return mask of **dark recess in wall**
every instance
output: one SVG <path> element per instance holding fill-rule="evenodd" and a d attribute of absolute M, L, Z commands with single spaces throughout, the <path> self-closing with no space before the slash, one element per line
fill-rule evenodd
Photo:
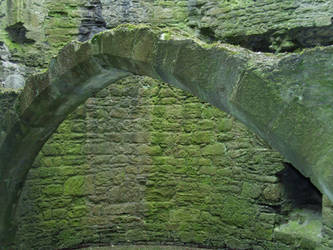
<path fill-rule="evenodd" d="M 200 31 L 200 35 L 204 37 L 206 41 L 207 39 L 208 41 L 209 42 L 215 42 L 219 40 L 215 37 L 214 30 L 208 27 L 204 27 L 206 28 L 201 28 Z"/>
<path fill-rule="evenodd" d="M 26 36 L 27 29 L 25 28 L 23 23 L 21 22 L 19 22 L 7 27 L 6 30 L 8 33 L 9 37 L 13 42 L 21 44 L 28 43 L 34 43 L 35 41 L 31 39 L 28 39 Z"/>
<path fill-rule="evenodd" d="M 288 199 L 290 200 L 294 208 L 304 208 L 320 212 L 322 208 L 322 195 L 320 191 L 311 183 L 309 178 L 304 177 L 298 170 L 289 163 L 284 163 L 285 169 L 278 174 L 280 180 L 284 187 L 284 189 Z"/>
<path fill-rule="evenodd" d="M 265 33 L 249 35 L 243 35 L 227 37 L 220 37 L 215 32 L 213 28 L 209 27 L 200 28 L 200 32 L 201 38 L 207 42 L 215 42 L 220 40 L 222 42 L 240 46 L 256 52 L 268 52 L 272 53 L 287 52 L 293 52 L 301 50 L 305 48 L 312 48 L 318 46 L 328 46 L 333 45 L 333 24 L 321 27 L 305 27 L 286 30 L 271 30 Z"/>

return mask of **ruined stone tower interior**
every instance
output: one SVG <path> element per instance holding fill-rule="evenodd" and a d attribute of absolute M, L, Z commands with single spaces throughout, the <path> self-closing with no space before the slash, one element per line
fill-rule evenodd
<path fill-rule="evenodd" d="M 0 0 L 0 250 L 23 249 L 201 249 L 333 249 L 333 2 L 326 0 L 279 0 L 43 0 Z"/>

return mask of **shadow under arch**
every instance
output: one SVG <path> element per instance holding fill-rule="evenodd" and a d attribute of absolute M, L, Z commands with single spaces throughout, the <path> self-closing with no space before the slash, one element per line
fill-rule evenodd
<path fill-rule="evenodd" d="M 23 91 L 6 121 L 6 134 L 0 142 L 0 245 L 15 234 L 15 228 L 11 222 L 19 196 L 27 174 L 37 154 L 46 141 L 68 114 L 89 97 L 117 80 L 133 74 L 146 75 L 185 90 L 223 110 L 230 113 L 259 135 L 297 168 L 303 175 L 308 176 L 317 187 L 333 201 L 333 109 L 333 82 L 332 59 L 333 47 L 309 49 L 302 53 L 278 55 L 255 53 L 242 48 L 224 44 L 208 45 L 182 32 L 143 26 L 124 25 L 99 34 L 86 43 L 73 42 L 64 47 L 51 62 L 47 71 L 29 78 Z"/>

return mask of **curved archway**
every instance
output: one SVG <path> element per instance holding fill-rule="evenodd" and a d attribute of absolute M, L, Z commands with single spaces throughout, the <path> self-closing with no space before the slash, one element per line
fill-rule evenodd
<path fill-rule="evenodd" d="M 331 132 L 333 119 L 332 107 L 333 103 L 333 74 L 331 70 L 333 47 L 311 49 L 300 54 L 278 55 L 256 53 L 237 47 L 223 44 L 207 45 L 180 32 L 142 26 L 125 25 L 99 34 L 90 41 L 85 43 L 73 42 L 62 49 L 58 56 L 51 61 L 48 71 L 30 78 L 15 106 L 15 110 L 7 121 L 6 135 L 0 147 L 0 197 L 2 205 L 0 209 L 0 241 L 4 241 L 10 235 L 13 228 L 10 222 L 22 185 L 34 159 L 42 146 L 67 115 L 90 96 L 115 81 L 131 74 L 146 75 L 186 90 L 219 108 L 230 113 L 251 128 L 272 146 L 279 151 L 305 175 L 310 177 L 313 183 L 333 201 L 332 163 L 333 159 L 333 136 Z"/>

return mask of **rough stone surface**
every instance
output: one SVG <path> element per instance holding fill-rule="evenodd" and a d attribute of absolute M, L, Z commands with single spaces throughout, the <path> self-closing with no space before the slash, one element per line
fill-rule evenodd
<path fill-rule="evenodd" d="M 62 47 L 68 42 L 77 38 L 79 33 L 79 28 L 81 20 L 81 15 L 83 15 L 83 3 L 88 2 L 83 0 L 70 0 L 56 1 L 48 0 L 44 1 L 34 0 L 25 1 L 19 0 L 9 0 L 1 2 L 0 8 L 1 16 L 0 28 L 2 32 L 0 34 L 0 41 L 4 42 L 9 49 L 12 55 L 11 62 L 20 63 L 28 67 L 29 71 L 37 72 L 46 68 L 51 57 Z"/>
<path fill-rule="evenodd" d="M 331 23 L 332 5 L 331 1 L 312 1 L 304 0 L 293 2 L 288 0 L 278 1 L 214 1 L 210 0 L 168 1 L 142 1 L 78 0 L 44 1 L 0 0 L 0 57 L 0 84 L 3 86 L 5 80 L 13 75 L 24 76 L 32 72 L 45 69 L 51 56 L 68 41 L 78 38 L 82 40 L 90 37 L 104 27 L 103 18 L 108 28 L 114 27 L 121 23 L 152 23 L 162 26 L 175 26 L 194 34 L 185 24 L 186 22 L 197 31 L 201 37 L 210 40 L 220 40 L 244 46 L 253 50 L 282 52 L 296 50 L 306 47 L 332 44 L 332 27 Z M 281 117 L 286 116 L 295 117 L 289 120 L 283 125 L 280 118 L 271 126 L 281 128 L 285 132 L 271 134 L 269 140 L 278 141 L 286 134 L 289 138 L 295 135 L 288 130 L 288 124 L 312 123 L 309 127 L 296 129 L 296 134 L 309 134 L 318 140 L 308 138 L 290 146 L 293 150 L 284 153 L 290 159 L 294 153 L 294 148 L 303 148 L 302 154 L 307 156 L 307 152 L 312 150 L 316 151 L 318 147 L 326 147 L 328 152 L 322 155 L 316 175 L 327 176 L 327 179 L 320 183 L 322 190 L 330 191 L 324 183 L 331 183 L 331 172 L 324 167 L 332 164 L 330 138 L 320 139 L 323 129 L 319 121 L 310 122 L 312 113 L 316 113 L 322 118 L 331 117 L 329 110 L 332 106 L 332 99 L 322 95 L 331 93 L 331 81 L 328 72 L 318 70 L 323 63 L 324 68 L 329 65 L 330 52 L 324 50 L 316 60 L 320 48 L 312 54 L 291 58 L 286 62 L 281 60 L 280 65 L 286 64 L 285 69 L 276 73 L 273 77 L 279 87 L 279 82 L 288 82 L 281 91 L 284 100 L 290 103 L 294 101 Z M 1 116 L 10 106 L 16 94 L 1 94 Z M 326 238 L 326 247 L 331 248 L 332 227 L 326 219 L 323 234 Z M 78 173 L 78 177 L 72 179 L 66 183 L 66 194 L 70 196 L 70 189 L 73 183 L 82 184 L 82 173 Z M 313 73 L 317 71 L 319 77 L 311 79 L 312 82 L 319 82 L 318 86 L 309 86 L 307 78 L 302 75 L 305 71 Z M 264 188 L 266 197 L 276 197 L 280 195 L 275 186 Z M 14 124 L 17 117 L 5 115 L 11 119 L 2 119 L 1 128 L 7 128 Z M 252 198 L 260 197 L 258 192 L 244 184 L 244 192 Z M 224 119 L 218 125 L 222 131 L 228 131 L 231 125 L 229 119 Z M 294 70 L 299 71 L 290 82 L 279 75 L 288 74 Z M 323 204 L 325 217 L 329 218 L 330 206 L 327 197 Z M 215 150 L 223 152 L 222 148 L 207 147 L 204 154 L 208 156 Z M 57 184 L 47 189 L 57 194 L 61 193 L 61 187 Z M 298 240 L 279 234 L 289 245 Z M 83 195 L 87 191 L 75 187 L 75 195 Z M 306 68 L 288 66 L 296 63 L 311 65 Z M 243 104 L 253 107 L 253 103 L 249 97 Z M 301 116 L 304 106 L 311 111 L 306 115 Z M 68 230 L 61 239 L 67 238 L 74 233 Z M 0 141 L 6 138 L 7 132 L 1 131 Z M 307 98 L 314 93 L 306 103 L 302 102 L 303 97 Z M 260 97 L 264 97 L 263 92 L 253 93 Z M 162 37 L 168 39 L 172 37 L 167 33 Z M 312 176 L 312 173 L 308 173 L 301 167 L 304 174 Z M 300 160 L 295 159 L 300 165 L 306 165 Z M 311 156 L 310 165 L 317 156 Z M 302 56 L 306 61 L 297 63 Z M 258 114 L 265 114 L 266 110 L 262 109 Z M 24 147 L 29 148 L 31 143 L 27 142 Z M 269 73 L 271 68 L 263 65 Z M 312 246 L 303 241 L 303 245 Z M 278 145 L 282 149 L 286 145 Z M 320 107 L 316 104 L 322 101 Z M 329 54 L 325 59 L 324 53 Z M 311 149 L 304 146 L 311 145 Z M 248 87 L 245 92 L 250 91 Z"/>
<path fill-rule="evenodd" d="M 332 19 L 333 3 L 330 1 L 314 1 L 310 0 L 290 1 L 286 0 L 282 1 L 266 0 L 261 1 L 219 0 L 193 0 L 189 2 L 189 25 L 198 29 L 204 36 L 243 46 L 258 51 L 292 51 L 300 48 L 313 47 L 320 45 L 328 45 L 333 43 L 333 32 Z"/>
<path fill-rule="evenodd" d="M 41 71 L 45 69 L 51 57 L 57 54 L 58 50 L 70 41 L 77 39 L 83 41 L 90 39 L 95 34 L 107 28 L 111 28 L 123 23 L 151 23 L 165 25 L 181 26 L 189 31 L 185 24 L 187 15 L 187 3 L 185 0 L 173 1 L 148 1 L 124 0 L 120 1 L 108 0 L 64 0 L 58 1 L 48 0 L 44 1 L 34 0 L 25 1 L 19 0 L 0 1 L 0 28 L 2 32 L 0 34 L 0 42 L 4 42 L 9 49 L 12 55 L 11 62 L 19 63 L 27 67 L 28 73 Z M 21 74 L 25 76 L 25 70 Z"/>
<path fill-rule="evenodd" d="M 329 164 L 331 157 L 332 137 L 330 132 L 332 123 L 331 102 L 332 91 L 331 80 L 331 47 L 308 50 L 300 54 L 281 55 L 277 56 L 254 53 L 237 47 L 226 45 L 207 45 L 184 33 L 141 26 L 126 25 L 94 37 L 90 43 L 72 43 L 65 47 L 51 63 L 49 71 L 31 78 L 19 99 L 16 116 L 8 130 L 8 134 L 1 148 L 1 158 L 4 159 L 0 169 L 3 175 L 1 194 L 7 204 L 1 208 L 2 220 L 8 220 L 12 210 L 8 209 L 13 203 L 32 161 L 46 140 L 68 113 L 94 93 L 115 81 L 126 76 L 130 73 L 148 75 L 189 91 L 221 109 L 227 110 L 251 128 L 277 149 L 305 175 L 310 177 L 313 183 L 332 200 L 332 183 Z M 214 146 L 205 148 L 204 153 L 209 156 L 216 150 L 224 152 Z M 27 150 L 13 145 L 28 143 L 34 145 Z M 318 99 L 318 94 L 327 96 Z M 9 228 L 2 223 L 3 228 Z"/>
<path fill-rule="evenodd" d="M 227 246 L 238 249 L 261 247 L 268 250 L 286 247 L 294 243 L 275 240 L 274 228 L 285 215 L 279 212 L 284 210 L 288 202 L 284 196 L 276 174 L 283 169 L 282 158 L 243 126 L 228 115 L 180 90 L 147 78 L 133 77 L 116 83 L 90 98 L 63 122 L 39 154 L 30 173 L 22 195 L 16 219 L 18 223 L 17 244 L 20 248 L 39 249 L 51 246 L 58 248 L 72 247 L 81 244 L 117 244 L 147 242 L 194 245 L 219 248 Z M 268 190 L 276 190 L 281 196 L 266 195 Z"/>
<path fill-rule="evenodd" d="M 324 196 L 323 199 L 323 209 L 322 213 L 323 219 L 323 227 L 322 231 L 325 238 L 323 245 L 328 249 L 332 248 L 333 246 L 333 204 L 328 198 Z"/>
<path fill-rule="evenodd" d="M 102 6 L 103 11 L 102 12 L 106 22 L 108 28 L 114 28 L 120 24 L 127 23 L 139 24 L 137 23 L 152 23 L 158 25 L 178 26 L 178 27 L 182 26 L 185 28 L 186 19 L 188 15 L 187 0 L 178 0 L 174 1 L 166 0 L 153 1 L 147 0 L 120 0 L 122 1 L 114 0 L 101 0 Z"/>
<path fill-rule="evenodd" d="M 28 66 L 28 72 L 42 70 L 46 68 L 51 57 L 64 45 L 68 42 L 75 39 L 86 40 L 105 28 L 113 28 L 122 23 L 152 23 L 158 25 L 179 27 L 190 32 L 197 32 L 204 37 L 240 45 L 258 51 L 291 51 L 300 48 L 332 44 L 333 38 L 331 19 L 333 6 L 330 1 L 314 1 L 305 0 L 294 2 L 288 0 L 274 1 L 269 0 L 255 1 L 185 0 L 162 0 L 156 1 L 142 0 L 63 0 L 55 2 L 51 0 L 42 1 L 36 0 L 23 1 L 19 0 L 2 0 L 0 4 L 0 41 L 5 43 L 13 55 L 13 61 Z"/>
<path fill-rule="evenodd" d="M 9 75 L 5 80 L 3 84 L 5 88 L 18 89 L 23 88 L 25 84 L 25 80 L 22 75 L 18 74 L 11 74 L 13 75 Z"/>
<path fill-rule="evenodd" d="M 119 0 L 121 1 L 113 0 L 101 0 L 102 6 L 102 13 L 108 27 L 115 27 L 123 23 L 145 23 L 149 22 L 150 15 L 151 15 L 151 1 L 147 1 L 145 0 L 141 1 L 135 0 Z"/>
<path fill-rule="evenodd" d="M 86 3 L 83 7 L 84 8 L 81 23 L 79 30 L 78 40 L 81 41 L 85 41 L 91 39 L 95 34 L 100 32 L 106 29 L 106 23 L 102 15 L 102 5 L 100 1 L 98 0 L 91 0 Z"/>
<path fill-rule="evenodd" d="M 10 88 L 16 86 L 21 89 L 24 85 L 25 80 L 24 80 L 23 76 L 26 76 L 28 72 L 27 71 L 25 66 L 23 65 L 11 62 L 11 54 L 6 45 L 1 43 L 0 48 L 0 88 Z"/>

